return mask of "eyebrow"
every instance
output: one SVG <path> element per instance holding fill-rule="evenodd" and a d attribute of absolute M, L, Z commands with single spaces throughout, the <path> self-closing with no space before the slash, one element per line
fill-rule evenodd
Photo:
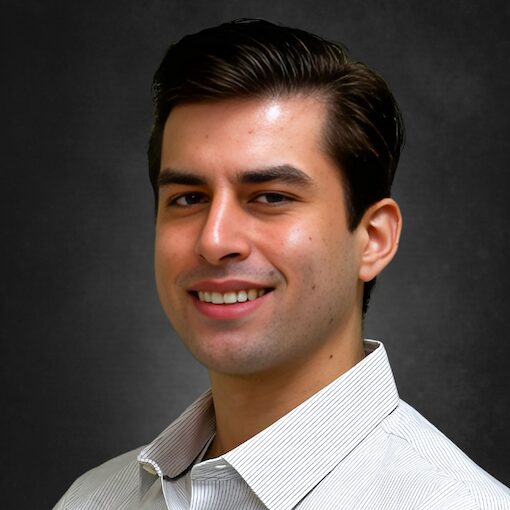
<path fill-rule="evenodd" d="M 194 173 L 186 171 L 167 168 L 160 171 L 157 181 L 158 187 L 166 186 L 171 184 L 192 185 L 205 185 L 206 183 L 205 179 Z"/>
<path fill-rule="evenodd" d="M 257 184 L 277 181 L 305 186 L 310 186 L 314 183 L 309 175 L 303 171 L 291 165 L 285 164 L 283 165 L 273 166 L 269 167 L 238 172 L 236 176 L 237 181 L 241 184 Z M 158 187 L 175 184 L 196 186 L 194 185 L 206 185 L 207 181 L 204 177 L 190 171 L 167 168 L 160 171 L 158 178 Z"/>
<path fill-rule="evenodd" d="M 310 176 L 303 171 L 291 165 L 286 164 L 277 166 L 239 172 L 237 176 L 238 181 L 243 184 L 253 184 L 264 183 L 272 181 L 279 181 L 291 184 L 295 184 L 309 186 L 312 184 L 312 180 Z"/>

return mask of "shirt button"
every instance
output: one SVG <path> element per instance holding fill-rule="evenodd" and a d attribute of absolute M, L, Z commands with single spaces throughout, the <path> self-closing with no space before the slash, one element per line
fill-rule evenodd
<path fill-rule="evenodd" d="M 157 475 L 157 473 L 153 467 L 152 465 L 145 463 L 142 464 L 143 469 L 147 471 L 149 473 L 153 475 Z"/>

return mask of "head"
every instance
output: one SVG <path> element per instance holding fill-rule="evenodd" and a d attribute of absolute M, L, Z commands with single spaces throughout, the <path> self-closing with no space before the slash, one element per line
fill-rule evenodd
<path fill-rule="evenodd" d="M 326 106 L 322 148 L 334 161 L 344 189 L 346 214 L 349 230 L 354 230 L 369 207 L 378 201 L 391 195 L 391 187 L 404 139 L 403 123 L 398 107 L 385 81 L 375 72 L 362 63 L 352 61 L 344 47 L 302 30 L 278 26 L 263 20 L 238 20 L 189 35 L 170 47 L 154 76 L 153 86 L 155 110 L 153 127 L 148 150 L 150 180 L 154 190 L 157 212 L 158 188 L 163 132 L 169 114 L 178 105 L 220 101 L 231 99 L 273 99 L 302 95 L 315 97 Z M 362 311 L 366 312 L 372 288 L 376 278 L 364 284 Z"/>

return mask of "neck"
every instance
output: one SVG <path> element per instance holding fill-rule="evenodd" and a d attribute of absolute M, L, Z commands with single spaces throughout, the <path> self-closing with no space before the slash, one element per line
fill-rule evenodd
<path fill-rule="evenodd" d="M 216 417 L 216 435 L 207 453 L 206 458 L 212 458 L 224 454 L 246 441 L 272 424 L 351 368 L 365 356 L 360 331 L 358 336 L 351 337 L 348 341 L 337 342 L 333 349 L 330 344 L 324 349 L 314 354 L 313 359 L 308 358 L 263 374 L 232 375 L 210 372 L 211 384 Z"/>

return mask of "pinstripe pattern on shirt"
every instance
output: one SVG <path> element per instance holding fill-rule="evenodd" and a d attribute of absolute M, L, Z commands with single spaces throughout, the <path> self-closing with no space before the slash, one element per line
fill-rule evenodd
<path fill-rule="evenodd" d="M 255 437 L 219 458 L 200 462 L 199 456 L 214 433 L 214 414 L 210 391 L 203 395 L 138 455 L 138 463 L 132 453 L 110 461 L 78 479 L 55 508 L 60 510 L 91 509 L 213 509 L 280 510 L 373 509 L 462 510 L 476 509 L 501 510 L 510 508 L 510 491 L 476 465 L 414 409 L 399 399 L 384 346 L 378 342 L 365 341 L 367 356 L 353 368 Z"/>

